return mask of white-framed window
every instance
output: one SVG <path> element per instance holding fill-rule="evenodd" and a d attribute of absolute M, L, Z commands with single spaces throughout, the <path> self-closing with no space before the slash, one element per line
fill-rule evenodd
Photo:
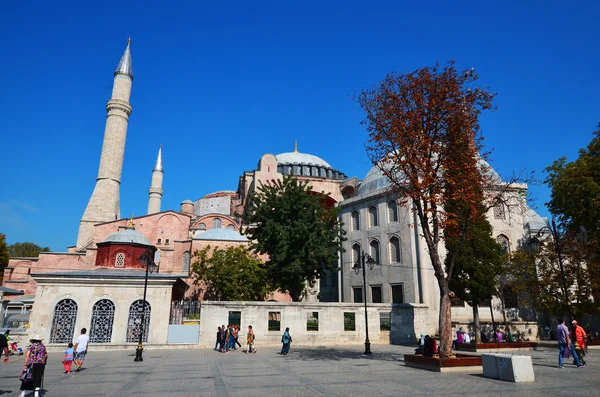
<path fill-rule="evenodd" d="M 400 263 L 401 261 L 401 254 L 400 241 L 398 237 L 396 236 L 392 236 L 389 240 L 390 262 L 393 263 Z"/>
<path fill-rule="evenodd" d="M 169 245 L 170 243 L 170 239 L 165 239 L 165 245 Z"/>
<path fill-rule="evenodd" d="M 370 256 L 375 260 L 376 264 L 376 265 L 380 265 L 380 246 L 379 241 L 375 240 L 371 240 L 370 245 Z"/>
<path fill-rule="evenodd" d="M 222 223 L 220 219 L 218 218 L 214 218 L 212 222 L 212 228 L 215 229 L 220 228 L 222 227 Z"/>
<path fill-rule="evenodd" d="M 377 208 L 374 206 L 373 206 L 369 208 L 369 228 L 375 227 L 378 226 L 378 217 Z"/>
<path fill-rule="evenodd" d="M 356 231 L 360 230 L 360 213 L 357 211 L 353 211 L 351 215 L 351 229 L 352 231 Z"/>
<path fill-rule="evenodd" d="M 160 238 L 157 239 L 157 244 L 160 245 L 162 244 L 162 239 Z"/>
<path fill-rule="evenodd" d="M 388 202 L 387 207 L 388 205 L 388 222 L 390 223 L 397 222 L 398 220 L 398 206 L 396 201 L 392 200 L 393 201 Z"/>
<path fill-rule="evenodd" d="M 124 267 L 125 263 L 125 254 L 123 253 L 118 253 L 115 258 L 115 267 L 120 267 L 120 268 Z"/>

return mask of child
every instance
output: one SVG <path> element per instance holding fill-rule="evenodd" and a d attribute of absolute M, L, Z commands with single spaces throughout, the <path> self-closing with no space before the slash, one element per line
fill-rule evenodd
<path fill-rule="evenodd" d="M 71 371 L 72 363 L 74 358 L 74 354 L 73 343 L 68 343 L 68 348 L 65 352 L 65 354 L 63 362 L 64 369 L 64 373 L 69 373 L 70 375 Z"/>
<path fill-rule="evenodd" d="M 247 342 L 248 346 L 247 353 L 256 353 L 256 349 L 253 350 L 253 348 L 255 340 L 255 335 L 251 325 L 249 325 L 248 328 L 247 338 Z"/>

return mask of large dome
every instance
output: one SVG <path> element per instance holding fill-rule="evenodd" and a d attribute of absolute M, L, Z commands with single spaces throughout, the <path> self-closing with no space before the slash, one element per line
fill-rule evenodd
<path fill-rule="evenodd" d="M 122 243 L 132 243 L 150 246 L 151 245 L 147 238 L 143 234 L 132 229 L 126 229 L 110 234 L 103 242 Z"/>
<path fill-rule="evenodd" d="M 327 162 L 320 158 L 316 156 L 309 154 L 297 152 L 288 152 L 275 155 L 279 165 L 280 164 L 300 164 L 313 165 L 328 168 L 333 168 Z"/>

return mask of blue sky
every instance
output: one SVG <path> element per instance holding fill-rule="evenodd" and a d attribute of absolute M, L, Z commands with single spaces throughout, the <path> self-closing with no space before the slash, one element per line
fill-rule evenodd
<path fill-rule="evenodd" d="M 164 180 L 163 209 L 178 209 L 181 200 L 198 198 L 215 190 L 236 189 L 239 175 L 256 167 L 261 154 L 291 151 L 296 139 L 301 152 L 317 155 L 350 176 L 364 177 L 370 167 L 364 147 L 367 136 L 360 123 L 364 113 L 352 99 L 354 93 L 379 81 L 390 71 L 409 72 L 427 65 L 455 60 L 459 68 L 476 68 L 483 83 L 497 92 L 498 110 L 481 118 L 487 149 L 493 150 L 491 163 L 503 176 L 526 168 L 543 178 L 541 171 L 560 155 L 575 159 L 578 149 L 587 145 L 600 119 L 599 40 L 597 25 L 600 6 L 594 1 L 484 2 L 430 1 L 426 3 L 393 1 L 211 2 L 50 2 L 4 2 L 0 14 L 2 94 L 0 98 L 1 137 L 0 232 L 7 234 L 8 242 L 31 241 L 59 251 L 75 243 L 79 221 L 95 184 L 105 123 L 105 104 L 111 94 L 112 74 L 131 35 L 134 79 L 131 101 L 133 109 L 128 132 L 121 189 L 121 215 L 145 215 L 151 174 L 159 144 L 163 144 Z M 544 185 L 530 188 L 542 215 L 550 193 Z"/>

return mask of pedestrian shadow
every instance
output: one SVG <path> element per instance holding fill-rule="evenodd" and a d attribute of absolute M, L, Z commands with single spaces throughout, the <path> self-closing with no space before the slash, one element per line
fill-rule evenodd
<path fill-rule="evenodd" d="M 10 390 L 0 390 L 0 395 L 5 395 L 14 393 Z"/>
<path fill-rule="evenodd" d="M 350 360 L 355 359 L 381 361 L 400 362 L 404 362 L 404 353 L 386 353 L 374 352 L 370 355 L 365 355 L 360 347 L 355 350 L 341 349 L 321 346 L 316 348 L 302 348 L 292 349 L 288 355 L 282 355 L 279 357 L 304 361 L 315 361 L 322 360 L 335 361 Z"/>

